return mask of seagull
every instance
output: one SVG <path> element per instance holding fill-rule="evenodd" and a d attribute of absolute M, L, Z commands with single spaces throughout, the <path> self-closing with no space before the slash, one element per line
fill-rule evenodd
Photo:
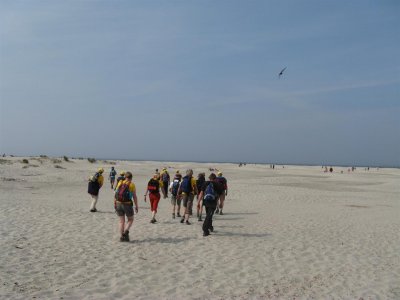
<path fill-rule="evenodd" d="M 283 74 L 283 73 L 286 69 L 288 67 L 284 67 L 286 68 L 283 68 L 280 72 L 278 76 L 279 76 L 279 79 Z"/>

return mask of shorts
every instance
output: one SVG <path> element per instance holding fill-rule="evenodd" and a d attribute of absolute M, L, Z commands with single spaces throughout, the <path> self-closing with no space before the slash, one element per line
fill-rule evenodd
<path fill-rule="evenodd" d="M 134 214 L 133 207 L 132 203 L 127 203 L 125 204 L 120 202 L 116 202 L 115 207 L 116 214 L 119 216 L 125 216 L 125 214 L 128 218 L 133 216 Z"/>
<path fill-rule="evenodd" d="M 113 182 L 115 182 L 115 177 L 110 177 L 110 181 Z"/>
<path fill-rule="evenodd" d="M 181 204 L 182 196 L 181 198 L 178 194 L 177 196 L 171 195 L 171 203 L 172 205 L 176 205 L 180 206 Z"/>
<path fill-rule="evenodd" d="M 183 206 L 184 207 L 186 208 L 188 213 L 190 214 L 192 213 L 192 209 L 193 205 L 194 195 L 192 194 L 186 195 L 188 194 L 182 194 L 182 198 Z"/>

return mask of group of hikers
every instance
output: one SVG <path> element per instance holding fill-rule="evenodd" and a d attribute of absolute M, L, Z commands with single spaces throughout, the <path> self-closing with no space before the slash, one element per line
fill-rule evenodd
<path fill-rule="evenodd" d="M 145 203 L 149 198 L 151 214 L 151 218 L 150 223 L 154 224 L 157 223 L 156 216 L 160 199 L 162 195 L 165 200 L 170 192 L 171 197 L 172 218 L 180 218 L 180 223 L 191 225 L 189 220 L 193 213 L 194 200 L 197 200 L 196 210 L 198 221 L 202 221 L 203 236 L 208 236 L 214 229 L 212 224 L 212 220 L 214 213 L 222 215 L 224 206 L 225 198 L 228 194 L 227 180 L 220 171 L 216 173 L 210 173 L 207 181 L 205 173 L 199 173 L 196 180 L 193 176 L 193 169 L 187 169 L 183 177 L 179 170 L 176 171 L 172 180 L 166 167 L 160 173 L 157 168 L 155 173 L 148 182 L 144 198 Z M 133 223 L 134 213 L 138 213 L 138 201 L 135 184 L 132 181 L 132 172 L 121 172 L 119 177 L 116 180 L 117 172 L 112 166 L 109 176 L 111 188 L 115 191 L 114 198 L 114 205 L 115 211 L 119 218 L 119 230 L 121 235 L 120 240 L 122 242 L 129 241 L 129 231 Z M 90 212 L 97 212 L 96 206 L 98 201 L 99 191 L 104 183 L 104 169 L 100 168 L 89 180 L 88 191 L 92 198 Z M 202 220 L 204 206 L 205 212 L 205 216 L 204 221 Z"/>

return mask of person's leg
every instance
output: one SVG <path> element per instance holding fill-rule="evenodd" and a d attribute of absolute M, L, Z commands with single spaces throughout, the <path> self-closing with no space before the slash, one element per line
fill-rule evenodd
<path fill-rule="evenodd" d="M 133 217 L 134 215 L 133 210 L 133 206 L 131 205 L 123 205 L 124 213 L 127 217 L 128 220 L 126 226 L 125 224 L 124 232 L 123 237 L 124 235 L 124 241 L 130 241 L 129 235 L 129 231 L 133 223 Z"/>
<path fill-rule="evenodd" d="M 129 217 L 128 216 L 128 220 L 126 225 L 125 228 L 124 232 L 129 232 L 130 229 L 133 223 L 134 218 L 133 217 L 133 216 Z"/>
<path fill-rule="evenodd" d="M 185 214 L 185 220 L 186 224 L 190 225 L 189 218 L 192 213 L 192 209 L 193 205 L 194 196 L 193 194 L 189 194 L 188 197 L 186 209 Z"/>
<path fill-rule="evenodd" d="M 176 200 L 176 196 L 172 195 L 171 196 L 172 213 L 172 218 L 175 219 L 175 214 Z"/>
<path fill-rule="evenodd" d="M 218 195 L 217 198 L 216 204 L 216 208 L 215 213 L 218 214 L 219 212 L 219 207 L 220 199 L 220 195 Z"/>
<path fill-rule="evenodd" d="M 209 230 L 212 226 L 211 219 L 212 221 L 212 215 L 215 209 L 215 207 L 211 207 L 208 205 L 206 205 L 205 208 L 206 212 L 206 216 L 204 220 L 202 228 L 203 230 L 203 235 L 206 236 L 210 234 Z"/>
<path fill-rule="evenodd" d="M 121 216 L 119 216 L 119 225 L 120 237 L 120 241 L 125 241 L 124 231 L 125 223 L 125 215 Z"/>
<path fill-rule="evenodd" d="M 158 204 L 160 200 L 161 196 L 160 194 L 155 194 L 154 197 L 152 210 L 153 212 L 153 219 L 155 223 L 156 221 L 155 217 L 158 209 Z"/>
<path fill-rule="evenodd" d="M 225 198 L 225 192 L 223 192 L 220 196 L 219 211 L 220 209 L 219 214 L 221 215 L 223 214 L 222 210 L 223 210 Z"/>
<path fill-rule="evenodd" d="M 214 230 L 213 223 L 213 217 L 216 207 L 215 203 L 214 205 L 213 203 L 212 206 L 210 208 L 210 215 L 209 224 L 208 223 L 209 227 L 208 227 L 211 232 L 215 231 Z"/>
<path fill-rule="evenodd" d="M 181 217 L 180 211 L 181 207 L 182 197 L 181 195 L 177 195 L 177 217 Z"/>
<path fill-rule="evenodd" d="M 91 195 L 92 199 L 92 201 L 90 211 L 93 212 L 97 211 L 96 207 L 98 200 L 98 195 Z"/>
<path fill-rule="evenodd" d="M 164 181 L 163 183 L 163 187 L 165 194 L 166 197 L 168 197 L 168 181 Z"/>

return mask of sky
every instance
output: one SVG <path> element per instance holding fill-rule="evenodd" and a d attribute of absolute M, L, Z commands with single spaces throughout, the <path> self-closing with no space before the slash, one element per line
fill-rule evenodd
<path fill-rule="evenodd" d="M 400 166 L 400 0 L 372 1 L 367 0 L 341 1 L 262 1 L 252 0 L 108 1 L 102 0 L 36 1 L 0 0 L 0 153 L 19 155 L 39 155 L 144 160 L 269 163 L 331 165 Z M 288 67 L 279 79 L 278 74 L 284 67 Z"/>

